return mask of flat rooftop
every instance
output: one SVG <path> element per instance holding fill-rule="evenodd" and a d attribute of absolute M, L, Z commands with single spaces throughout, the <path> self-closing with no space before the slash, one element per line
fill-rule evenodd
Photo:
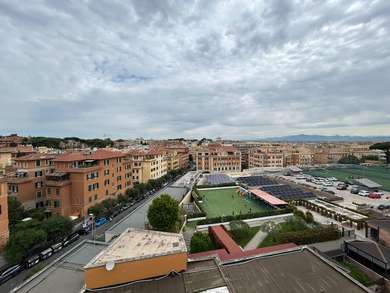
<path fill-rule="evenodd" d="M 143 259 L 159 256 L 161 256 L 187 252 L 186 245 L 183 237 L 181 234 L 162 232 L 150 230 L 140 230 L 132 228 L 129 228 L 111 243 L 107 248 L 102 251 L 87 264 L 84 268 L 90 268 L 105 265 L 109 262 L 113 262 L 117 263 Z"/>
<path fill-rule="evenodd" d="M 11 292 L 26 293 L 61 293 L 80 292 L 85 285 L 83 268 L 89 261 L 101 251 L 109 245 L 105 243 L 99 242 L 93 243 L 89 241 L 82 242 L 73 249 L 50 264 L 38 274 L 33 276 Z"/>
<path fill-rule="evenodd" d="M 295 250 L 281 251 L 252 256 L 245 259 L 222 262 L 213 257 L 210 257 L 195 261 L 189 261 L 187 270 L 181 273 L 148 280 L 143 280 L 108 288 L 99 289 L 99 293 L 161 293 L 172 292 L 176 293 L 197 292 L 253 292 L 282 293 L 289 292 L 294 293 L 343 292 L 354 293 L 371 292 L 370 290 L 358 283 L 338 267 L 309 248 L 303 247 Z M 16 292 L 43 293 L 73 293 L 83 292 L 84 282 L 84 273 L 81 266 L 93 255 L 108 246 L 85 243 L 55 265 L 26 281 Z"/>

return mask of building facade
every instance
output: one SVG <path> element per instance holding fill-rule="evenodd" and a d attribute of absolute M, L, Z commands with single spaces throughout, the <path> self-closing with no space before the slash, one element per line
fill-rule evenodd
<path fill-rule="evenodd" d="M 277 148 L 255 148 L 257 149 L 252 149 L 249 151 L 248 162 L 248 167 L 250 168 L 267 167 L 272 167 L 276 168 L 283 167 L 284 161 L 284 155 L 281 150 L 275 149 Z"/>
<path fill-rule="evenodd" d="M 214 144 L 209 144 L 209 145 L 200 149 L 195 153 L 195 157 L 196 167 L 198 171 L 219 172 L 234 172 L 241 171 L 241 153 L 237 149 L 230 145 Z"/>
<path fill-rule="evenodd" d="M 0 250 L 3 249 L 7 242 L 9 237 L 9 228 L 8 223 L 9 225 L 8 216 L 8 205 L 7 184 L 4 178 L 0 178 Z"/>
<path fill-rule="evenodd" d="M 45 181 L 46 176 L 54 172 L 53 159 L 57 156 L 50 154 L 30 154 L 30 155 L 19 157 L 15 159 L 15 163 L 16 171 L 11 174 L 7 174 L 8 190 L 9 196 L 16 196 L 26 209 L 40 208 L 45 206 L 45 198 L 46 194 Z"/>

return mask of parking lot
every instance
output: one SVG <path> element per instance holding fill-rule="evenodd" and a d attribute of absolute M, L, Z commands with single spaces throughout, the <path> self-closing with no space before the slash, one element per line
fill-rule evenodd
<path fill-rule="evenodd" d="M 361 196 L 357 194 L 353 194 L 349 191 L 351 191 L 351 185 L 345 190 L 338 190 L 336 187 L 339 182 L 335 181 L 333 186 L 326 186 L 327 189 L 334 192 L 336 196 L 342 197 L 343 199 L 342 201 L 338 201 L 337 204 L 353 209 L 357 210 L 359 205 L 364 205 L 364 204 L 377 210 L 378 205 L 386 205 L 386 206 L 390 205 L 390 199 L 385 199 L 388 197 L 390 198 L 390 192 L 382 191 L 385 194 L 379 199 L 374 199 L 366 197 Z M 304 179 L 297 179 L 296 176 L 283 176 L 284 179 L 292 181 L 299 184 L 305 184 L 317 189 L 325 187 L 311 182 L 308 182 Z M 390 209 L 386 211 L 390 213 Z"/>

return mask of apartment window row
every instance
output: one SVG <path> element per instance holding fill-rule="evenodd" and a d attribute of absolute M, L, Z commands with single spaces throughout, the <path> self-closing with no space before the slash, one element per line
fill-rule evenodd
<path fill-rule="evenodd" d="M 43 176 L 43 171 L 41 170 L 39 171 L 35 171 L 35 177 L 39 177 Z"/>
<path fill-rule="evenodd" d="M 99 172 L 97 171 L 95 172 L 93 172 L 86 175 L 87 180 L 94 179 L 99 177 Z"/>
<path fill-rule="evenodd" d="M 88 191 L 90 191 L 95 190 L 99 188 L 99 183 L 93 183 L 95 184 L 88 185 Z"/>
<path fill-rule="evenodd" d="M 42 188 L 44 186 L 44 182 L 42 181 L 38 181 L 40 182 L 35 182 L 35 188 Z"/>
<path fill-rule="evenodd" d="M 18 185 L 9 185 L 9 192 L 16 193 L 18 193 L 19 189 L 18 191 Z"/>
<path fill-rule="evenodd" d="M 60 189 L 59 188 L 55 188 L 55 193 L 56 195 L 60 195 Z M 52 188 L 47 188 L 47 194 L 50 195 L 52 194 Z"/>

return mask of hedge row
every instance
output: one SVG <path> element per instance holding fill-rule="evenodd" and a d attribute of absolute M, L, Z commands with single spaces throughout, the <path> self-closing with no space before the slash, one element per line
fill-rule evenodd
<path fill-rule="evenodd" d="M 206 213 L 204 212 L 196 212 L 198 213 L 194 213 L 190 215 L 187 215 L 187 219 L 198 218 L 202 217 L 206 217 Z"/>
<path fill-rule="evenodd" d="M 294 212 L 292 211 L 294 210 L 290 207 L 286 207 L 288 208 L 281 209 L 271 210 L 254 213 L 231 215 L 218 217 L 210 218 L 204 220 L 200 220 L 197 225 L 204 225 L 217 223 L 228 222 L 236 220 L 242 220 L 254 218 L 258 218 L 277 215 L 285 214 Z"/>
<path fill-rule="evenodd" d="M 310 244 L 312 243 L 328 241 L 335 240 L 339 239 L 341 236 L 340 232 L 336 228 L 328 227 L 319 227 L 321 228 L 308 229 L 300 231 L 287 232 L 282 234 L 277 235 L 279 236 L 275 239 L 278 244 L 286 243 L 290 243 L 290 242 L 294 243 L 298 245 Z"/>

